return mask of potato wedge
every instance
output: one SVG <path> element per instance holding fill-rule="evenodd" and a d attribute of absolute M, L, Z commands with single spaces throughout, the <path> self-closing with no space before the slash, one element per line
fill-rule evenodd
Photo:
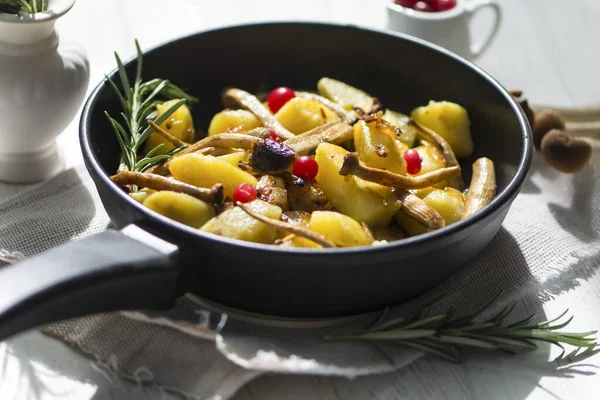
<path fill-rule="evenodd" d="M 226 237 L 259 243 L 271 243 L 277 238 L 278 232 L 276 228 L 258 220 L 249 215 L 239 207 L 235 206 L 226 210 L 217 216 L 211 219 L 201 227 L 202 231 L 207 232 Z M 258 199 L 245 204 L 250 208 L 257 213 L 273 219 L 280 219 L 282 212 L 281 208 Z"/>
<path fill-rule="evenodd" d="M 400 174 L 406 175 L 406 164 L 402 154 L 406 149 L 405 146 L 400 144 L 393 136 L 386 132 L 381 131 L 375 128 L 374 123 L 368 124 L 364 121 L 358 121 L 354 126 L 354 141 L 355 151 L 358 152 L 360 160 L 370 167 L 383 169 Z"/>
<path fill-rule="evenodd" d="M 205 188 L 209 188 L 218 183 L 222 183 L 224 188 L 224 196 L 232 198 L 235 187 L 242 183 L 248 183 L 254 186 L 257 184 L 257 179 L 252 175 L 231 164 L 216 157 L 204 155 L 197 153 L 192 153 L 171 159 L 168 165 L 169 171 L 176 180 L 196 186 Z"/>
<path fill-rule="evenodd" d="M 444 218 L 446 225 L 454 223 L 461 220 L 463 216 L 463 211 L 465 203 L 465 197 L 462 192 L 450 187 L 443 189 L 435 189 L 430 191 L 427 195 L 423 197 L 423 200 L 432 207 Z"/>
<path fill-rule="evenodd" d="M 412 111 L 412 118 L 420 124 L 431 129 L 440 135 L 449 143 L 457 158 L 464 158 L 469 156 L 473 153 L 474 147 L 471 135 L 470 124 L 470 120 L 466 109 L 458 104 L 446 101 L 430 101 L 427 106 L 419 107 Z"/>
<path fill-rule="evenodd" d="M 406 115 L 396 112 L 387 109 L 381 119 L 383 119 L 399 128 L 402 133 L 397 140 L 404 144 L 408 148 L 413 147 L 418 131 L 416 128 L 408 124 L 410 118 Z"/>
<path fill-rule="evenodd" d="M 368 245 L 373 242 L 372 238 L 367 235 L 361 224 L 346 215 L 337 212 L 329 211 L 314 211 L 311 216 L 310 225 L 311 230 L 318 233 L 338 246 L 348 247 L 355 246 Z"/>
<path fill-rule="evenodd" d="M 340 175 L 339 171 L 344 161 L 344 156 L 349 152 L 339 146 L 327 143 L 322 143 L 317 148 L 315 158 L 319 165 L 319 171 L 316 180 L 327 197 L 337 210 L 359 222 L 366 222 L 369 226 L 388 225 L 393 216 L 402 206 L 393 189 L 380 185 L 368 182 L 354 176 L 345 177 Z"/>
<path fill-rule="evenodd" d="M 195 134 L 191 112 L 187 106 L 183 103 L 176 111 L 172 113 L 170 117 L 160 125 L 165 131 L 184 142 L 191 143 L 194 139 Z M 160 144 L 164 144 L 164 147 L 156 153 L 157 155 L 167 153 L 176 147 L 157 132 L 152 132 L 146 141 L 144 148 L 145 154 Z M 157 112 L 157 118 L 165 112 L 179 100 L 175 99 L 163 103 L 156 106 Z"/>
<path fill-rule="evenodd" d="M 213 205 L 186 194 L 169 191 L 160 191 L 149 194 L 142 204 L 150 209 L 164 216 L 184 224 L 195 228 L 199 228 L 209 220 L 215 216 L 215 209 Z"/>
<path fill-rule="evenodd" d="M 251 112 L 246 110 L 239 109 L 235 110 L 225 110 L 218 113 L 213 117 L 209 125 L 208 134 L 210 136 L 222 133 L 226 133 L 230 129 L 241 126 L 247 131 L 262 126 L 261 120 Z"/>
<path fill-rule="evenodd" d="M 369 112 L 375 103 L 372 97 L 363 91 L 338 80 L 325 77 L 319 80 L 317 86 L 319 93 L 323 96 L 341 105 L 345 109 L 351 111 L 355 106 L 360 108 L 365 112 Z"/>
<path fill-rule="evenodd" d="M 281 125 L 291 132 L 297 135 L 311 130 L 326 123 L 341 119 L 334 112 L 314 99 L 295 97 L 290 100 L 276 112 L 275 117 Z"/>
<path fill-rule="evenodd" d="M 248 151 L 237 151 L 232 153 L 219 156 L 217 158 L 230 164 L 235 167 L 238 167 L 240 161 L 247 162 L 251 153 Z"/>

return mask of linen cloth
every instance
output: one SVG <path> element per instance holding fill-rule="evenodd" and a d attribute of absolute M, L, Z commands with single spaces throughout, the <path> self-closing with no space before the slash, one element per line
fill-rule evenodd
<path fill-rule="evenodd" d="M 348 331 L 362 326 L 376 318 L 377 314 L 339 321 L 287 321 L 258 319 L 230 312 L 223 313 L 201 299 L 186 295 L 179 299 L 171 311 L 160 313 L 133 311 L 95 315 L 62 322 L 46 327 L 44 332 L 74 346 L 107 371 L 190 399 L 228 399 L 245 383 L 266 372 L 336 375 L 351 377 L 390 371 L 406 365 L 421 356 L 420 352 L 398 346 L 348 342 L 326 342 L 321 339 L 324 334 Z M 453 306 L 459 314 L 473 312 L 502 292 L 498 305 L 517 299 L 529 291 L 535 291 L 542 300 L 576 285 L 572 278 L 574 269 L 592 272 L 600 265 L 600 166 L 591 165 L 575 175 L 561 174 L 546 165 L 536 153 L 530 172 L 499 233 L 481 255 L 439 287 L 417 299 L 392 310 L 393 315 L 431 302 L 432 313 Z M 54 178 L 0 204 L 0 265 L 5 265 L 69 241 L 92 235 L 112 227 L 84 167 L 67 170 Z"/>

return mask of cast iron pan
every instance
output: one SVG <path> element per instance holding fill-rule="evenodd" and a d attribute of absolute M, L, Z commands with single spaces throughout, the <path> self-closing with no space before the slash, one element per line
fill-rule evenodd
<path fill-rule="evenodd" d="M 117 169 L 119 154 L 117 141 L 103 113 L 119 114 L 119 104 L 106 82 L 100 82 L 86 103 L 81 117 L 80 138 L 85 163 L 96 185 L 105 208 L 117 229 L 77 242 L 73 242 L 0 271 L 0 338 L 52 321 L 104 311 L 139 308 L 156 309 L 169 307 L 177 297 L 189 291 L 216 303 L 246 311 L 286 317 L 329 317 L 361 313 L 405 301 L 436 287 L 484 249 L 498 231 L 527 173 L 532 153 L 530 128 L 522 111 L 506 90 L 480 69 L 446 51 L 409 37 L 350 26 L 308 23 L 272 23 L 231 27 L 205 32 L 169 42 L 144 54 L 144 77 L 167 77 L 202 100 L 194 109 L 195 125 L 206 127 L 211 116 L 222 108 L 219 100 L 222 89 L 231 85 L 254 93 L 282 85 L 313 90 L 322 75 L 345 81 L 378 97 L 386 107 L 405 112 L 432 99 L 453 101 L 465 106 L 470 114 L 476 154 L 462 163 L 465 178 L 470 181 L 471 165 L 475 157 L 486 156 L 496 162 L 498 195 L 484 210 L 465 220 L 435 232 L 380 247 L 312 250 L 286 249 L 228 239 L 200 232 L 172 221 L 144 208 L 108 179 Z M 136 62 L 128 62 L 127 69 L 133 75 Z"/>

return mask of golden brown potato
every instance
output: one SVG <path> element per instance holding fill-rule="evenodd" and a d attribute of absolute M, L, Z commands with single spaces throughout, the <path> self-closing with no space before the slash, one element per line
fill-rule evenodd
<path fill-rule="evenodd" d="M 168 167 L 172 175 L 176 180 L 196 186 L 205 188 L 209 188 L 218 183 L 224 184 L 224 196 L 232 198 L 235 187 L 243 183 L 248 183 L 254 186 L 257 184 L 257 179 L 252 175 L 231 164 L 216 157 L 204 155 L 197 153 L 189 153 L 170 160 Z"/>
<path fill-rule="evenodd" d="M 437 102 L 431 101 L 427 106 L 419 107 L 412 111 L 412 117 L 415 121 L 424 126 L 431 129 L 440 135 L 449 143 L 457 158 L 463 158 L 471 155 L 474 148 L 473 142 L 471 137 L 470 122 L 468 114 L 465 108 L 455 103 L 444 101 Z"/>
<path fill-rule="evenodd" d="M 208 134 L 210 136 L 222 133 L 226 133 L 230 129 L 241 126 L 247 131 L 261 126 L 262 124 L 259 118 L 255 116 L 252 112 L 245 110 L 237 109 L 239 110 L 225 110 L 218 113 L 213 117 L 209 125 Z"/>
<path fill-rule="evenodd" d="M 383 169 L 400 174 L 406 174 L 406 164 L 402 155 L 403 151 L 407 149 L 389 133 L 378 130 L 363 121 L 359 121 L 354 126 L 354 143 L 355 151 L 358 152 L 360 160 L 370 167 Z"/>
<path fill-rule="evenodd" d="M 209 220 L 215 216 L 215 210 L 212 204 L 208 203 L 186 194 L 169 191 L 161 191 L 149 194 L 142 204 L 150 209 L 164 216 L 184 224 L 195 228 L 199 228 Z"/>
<path fill-rule="evenodd" d="M 329 211 L 313 211 L 310 222 L 310 229 L 315 232 L 318 233 L 338 246 L 348 247 L 355 246 L 368 245 L 372 243 L 372 239 L 366 233 L 361 224 L 346 215 L 337 212 Z"/>
<path fill-rule="evenodd" d="M 323 96 L 341 105 L 347 110 L 352 110 L 354 106 L 359 107 L 365 112 L 369 112 L 373 108 L 374 101 L 371 96 L 364 92 L 343 82 L 325 77 L 319 80 L 317 86 L 319 93 Z"/>
<path fill-rule="evenodd" d="M 191 113 L 188 107 L 184 104 L 177 109 L 172 115 L 159 126 L 164 130 L 184 142 L 193 142 L 195 133 Z M 152 132 L 149 136 L 145 144 L 144 151 L 147 153 L 160 144 L 164 144 L 164 147 L 155 154 L 164 154 L 174 149 L 174 145 L 165 139 L 157 132 Z M 157 112 L 157 118 L 180 100 L 175 99 L 156 106 Z"/>
<path fill-rule="evenodd" d="M 410 118 L 406 115 L 396 112 L 387 109 L 384 114 L 382 118 L 383 119 L 399 128 L 402 133 L 397 139 L 407 147 L 405 148 L 412 148 L 416 139 L 418 132 L 416 128 L 408 124 Z"/>
<path fill-rule="evenodd" d="M 210 220 L 200 228 L 201 230 L 207 232 L 226 237 L 260 243 L 271 243 L 278 237 L 278 230 L 273 227 L 255 219 L 240 208 L 236 206 L 228 209 Z M 281 208 L 258 199 L 245 204 L 257 213 L 273 219 L 280 219 L 282 212 Z"/>
<path fill-rule="evenodd" d="M 401 208 L 402 204 L 391 188 L 368 182 L 354 176 L 343 177 L 339 173 L 344 157 L 349 152 L 339 146 L 327 143 L 322 143 L 317 148 L 315 158 L 319 165 L 319 171 L 316 180 L 327 197 L 337 210 L 359 222 L 366 222 L 369 226 L 388 225 L 394 214 Z"/>
<path fill-rule="evenodd" d="M 328 122 L 340 119 L 332 110 L 313 99 L 295 97 L 290 100 L 276 112 L 275 117 L 282 126 L 291 132 L 297 135 L 311 130 Z"/>
<path fill-rule="evenodd" d="M 462 219 L 465 197 L 462 192 L 450 187 L 443 189 L 435 189 L 423 197 L 423 200 L 432 207 L 444 218 L 446 225 L 449 225 Z"/>

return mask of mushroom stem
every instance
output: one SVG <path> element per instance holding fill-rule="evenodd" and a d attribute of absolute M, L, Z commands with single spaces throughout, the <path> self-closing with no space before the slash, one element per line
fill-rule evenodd
<path fill-rule="evenodd" d="M 323 105 L 329 108 L 339 116 L 342 120 L 344 122 L 352 126 L 358 119 L 355 115 L 351 113 L 344 109 L 341 105 L 330 100 L 322 96 L 315 94 L 307 92 L 295 92 L 296 96 L 298 97 L 316 100 Z"/>
<path fill-rule="evenodd" d="M 333 248 L 331 247 L 336 247 L 335 244 L 324 238 L 320 235 L 308 229 L 265 216 L 255 212 L 251 208 L 240 202 L 236 202 L 236 206 L 240 207 L 245 212 L 252 217 L 279 230 L 290 232 L 294 234 L 308 239 L 324 247 Z"/>
<path fill-rule="evenodd" d="M 494 198 L 496 191 L 496 182 L 494 164 L 490 159 L 483 157 L 476 160 L 473 165 L 473 172 L 470 186 L 466 198 L 463 215 L 463 219 L 464 219 L 472 215 L 481 209 L 486 205 Z"/>
<path fill-rule="evenodd" d="M 295 151 L 298 155 L 307 155 L 314 151 L 320 143 L 326 142 L 336 144 L 340 144 L 352 139 L 353 137 L 353 127 L 343 122 L 338 121 L 325 124 L 284 141 L 284 143 Z"/>
<path fill-rule="evenodd" d="M 153 127 L 153 129 L 165 139 L 175 146 L 176 147 L 187 146 L 190 144 L 180 140 L 180 139 L 172 135 L 154 122 L 153 120 L 148 120 L 148 124 Z"/>
<path fill-rule="evenodd" d="M 442 228 L 445 226 L 445 221 L 441 215 L 432 207 L 423 200 L 407 191 L 398 192 L 399 198 L 403 205 L 399 212 L 401 212 L 413 218 L 421 225 L 422 225 L 429 230 L 434 230 Z"/>
<path fill-rule="evenodd" d="M 223 199 L 223 184 L 214 184 L 211 189 L 201 188 L 165 177 L 160 175 L 130 171 L 124 171 L 110 177 L 112 181 L 121 186 L 130 185 L 135 185 L 155 190 L 166 190 L 184 193 L 192 196 L 204 201 L 212 203 L 221 203 Z"/>
<path fill-rule="evenodd" d="M 456 166 L 444 168 L 429 172 L 422 175 L 412 177 L 391 172 L 386 170 L 369 167 L 360 161 L 358 153 L 348 153 L 344 158 L 343 164 L 339 172 L 341 176 L 354 175 L 365 180 L 383 185 L 401 189 L 418 189 L 425 188 L 449 179 L 460 174 L 460 167 Z"/>
<path fill-rule="evenodd" d="M 263 105 L 258 98 L 247 92 L 236 88 L 228 89 L 224 94 L 224 99 L 225 103 L 233 102 L 252 112 L 254 114 L 262 121 L 263 125 L 275 131 L 276 134 L 281 138 L 285 140 L 292 138 L 295 136 L 280 124 L 271 112 Z"/>
<path fill-rule="evenodd" d="M 437 145 L 444 157 L 445 161 L 447 167 L 459 166 L 457 159 L 449 143 L 441 136 L 434 131 L 422 125 L 411 118 L 408 122 L 408 124 L 414 127 L 418 130 L 420 135 L 424 137 L 429 141 Z M 449 179 L 449 185 L 459 190 L 463 189 L 464 184 L 460 175 Z"/>

